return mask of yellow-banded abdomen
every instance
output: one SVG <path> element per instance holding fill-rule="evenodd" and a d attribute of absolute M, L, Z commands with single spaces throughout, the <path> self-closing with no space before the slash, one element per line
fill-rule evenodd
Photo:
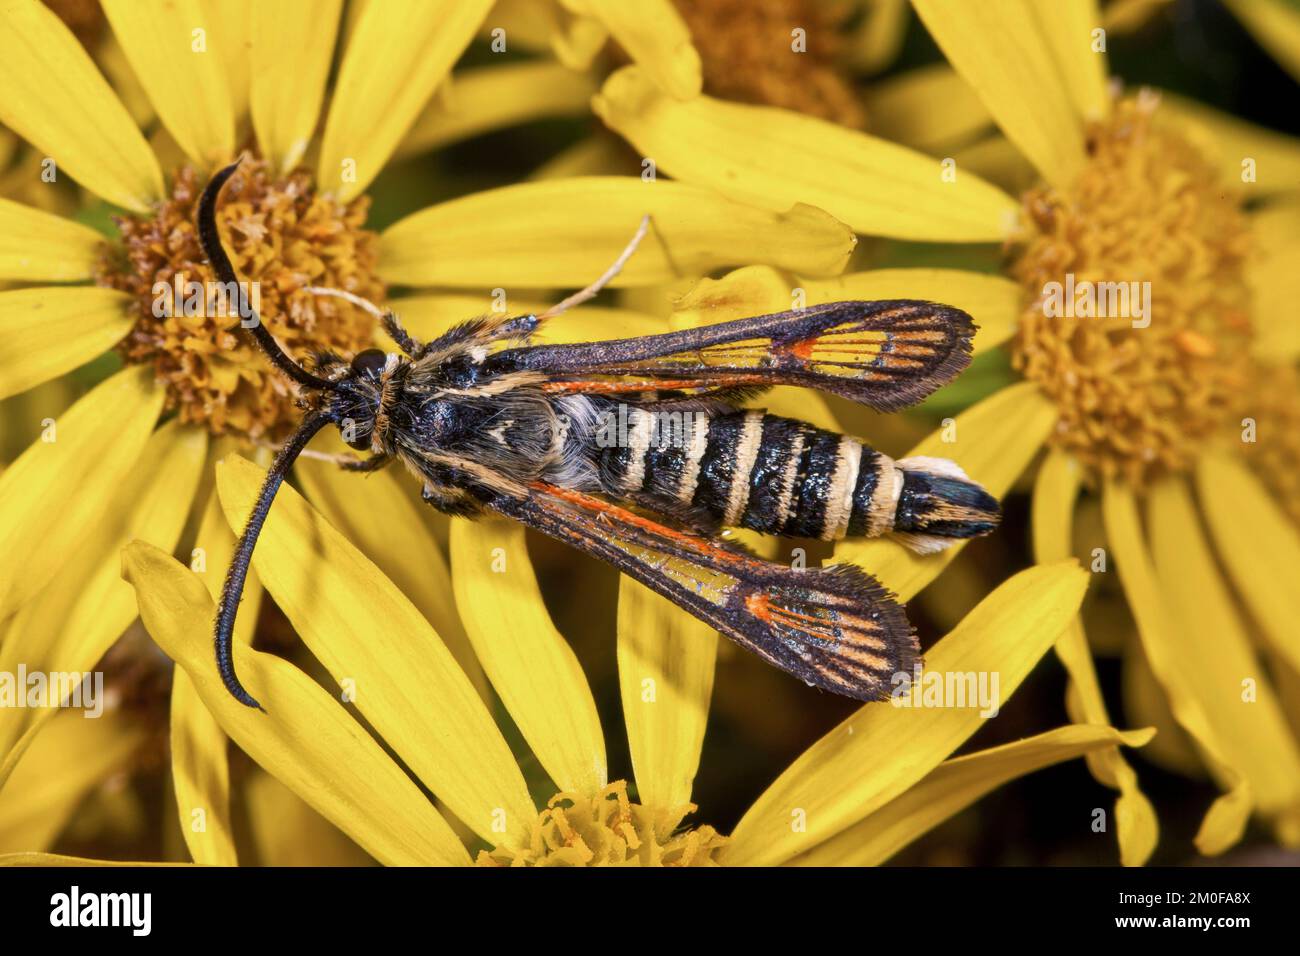
<path fill-rule="evenodd" d="M 993 531 L 1000 519 L 999 503 L 950 460 L 934 458 L 892 459 L 858 440 L 797 420 L 755 411 L 724 412 L 649 409 L 626 404 L 618 406 L 597 450 L 602 488 L 607 494 L 670 510 L 685 509 L 707 515 L 723 526 L 748 528 L 765 534 L 831 540 L 896 532 L 915 551 L 937 551 L 955 539 L 975 537 Z"/>

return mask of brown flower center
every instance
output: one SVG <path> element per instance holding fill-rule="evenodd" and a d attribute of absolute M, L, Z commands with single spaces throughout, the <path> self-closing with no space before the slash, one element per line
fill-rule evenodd
<path fill-rule="evenodd" d="M 845 21 L 853 8 L 830 0 L 673 0 L 686 23 L 701 58 L 706 91 L 720 98 L 792 109 L 858 129 L 865 127 L 866 116 L 863 104 L 841 62 Z"/>
<path fill-rule="evenodd" d="M 716 853 L 727 841 L 710 826 L 679 830 L 682 819 L 696 808 L 691 804 L 671 810 L 656 810 L 631 801 L 624 781 L 613 782 L 592 797 L 562 792 L 551 799 L 533 827 L 528 846 L 513 852 L 503 848 L 480 852 L 477 862 L 480 866 L 606 866 L 619 865 L 680 867 L 714 865 Z"/>
<path fill-rule="evenodd" d="M 1185 140 L 1152 122 L 1155 103 L 1145 96 L 1118 102 L 1111 119 L 1088 130 L 1089 164 L 1067 191 L 1043 187 L 1025 194 L 1024 206 L 1033 234 L 1012 272 L 1024 284 L 1027 302 L 1013 350 L 1013 363 L 1055 402 L 1061 414 L 1054 440 L 1082 461 L 1093 475 L 1121 476 L 1139 486 L 1160 472 L 1184 470 L 1208 437 L 1228 424 L 1240 407 L 1242 390 L 1252 371 L 1248 351 L 1251 334 L 1243 261 L 1250 246 L 1245 217 L 1219 184 L 1214 170 Z"/>
<path fill-rule="evenodd" d="M 118 347 L 127 363 L 151 363 L 167 390 L 167 403 L 184 421 L 204 424 L 215 433 L 232 433 L 246 437 L 277 436 L 298 418 L 293 387 L 270 366 L 241 327 L 231 303 L 223 298 L 198 243 L 194 217 L 203 182 L 193 168 L 185 167 L 176 175 L 171 194 L 151 218 L 117 217 L 123 241 L 104 256 L 96 277 L 98 284 L 127 291 L 137 298 L 135 327 Z M 379 303 L 386 292 L 376 273 L 378 236 L 362 227 L 370 202 L 365 196 L 345 205 L 313 191 L 309 174 L 300 170 L 274 180 L 264 160 L 246 160 L 225 188 L 216 216 L 225 246 L 263 323 L 289 353 L 302 362 L 320 350 L 349 355 L 370 345 L 375 324 L 370 314 L 342 300 L 308 293 L 307 285 L 342 289 Z"/>

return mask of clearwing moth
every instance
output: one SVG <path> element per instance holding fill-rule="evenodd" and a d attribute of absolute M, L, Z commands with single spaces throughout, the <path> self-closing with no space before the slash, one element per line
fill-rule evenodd
<path fill-rule="evenodd" d="M 471 318 L 428 343 L 411 338 L 391 311 L 381 315 L 383 326 L 400 351 L 364 350 L 351 358 L 317 353 L 309 371 L 284 352 L 251 310 L 220 239 L 215 214 L 217 199 L 239 162 L 215 174 L 201 197 L 197 217 L 200 240 L 219 281 L 236 290 L 238 312 L 270 362 L 303 390 L 304 418 L 277 453 L 239 539 L 214 621 L 216 658 L 224 685 L 244 705 L 260 707 L 234 674 L 232 629 L 255 543 L 286 472 L 317 431 L 332 423 L 353 448 L 370 454 L 342 466 L 364 472 L 399 460 L 422 484 L 424 500 L 448 514 L 467 517 L 495 511 L 608 562 L 772 664 L 817 687 L 865 701 L 889 697 L 892 675 L 912 672 L 919 646 L 902 607 L 876 580 L 852 565 L 799 569 L 759 559 L 719 534 L 724 527 L 745 527 L 764 534 L 829 540 L 890 533 L 922 554 L 993 530 L 1000 520 L 999 503 L 950 460 L 919 457 L 895 461 L 851 437 L 738 405 L 772 385 L 792 385 L 821 390 L 886 412 L 915 404 L 967 367 L 975 325 L 963 310 L 922 300 L 845 301 L 637 338 L 568 345 L 528 345 L 541 323 L 596 294 L 623 266 L 648 224 L 599 281 L 541 314 Z"/>

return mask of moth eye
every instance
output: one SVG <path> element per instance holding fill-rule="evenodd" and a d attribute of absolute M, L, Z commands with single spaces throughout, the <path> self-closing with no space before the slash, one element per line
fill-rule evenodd
<path fill-rule="evenodd" d="M 355 373 L 377 379 L 387 363 L 386 353 L 380 349 L 373 348 L 364 350 L 356 354 L 352 360 L 352 368 Z"/>

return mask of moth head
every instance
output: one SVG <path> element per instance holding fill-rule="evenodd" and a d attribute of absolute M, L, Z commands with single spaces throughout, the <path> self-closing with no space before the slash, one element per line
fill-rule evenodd
<path fill-rule="evenodd" d="M 345 443 L 359 451 L 373 451 L 373 444 L 381 413 L 384 384 L 396 363 L 396 359 L 376 347 L 358 352 L 349 362 L 342 359 L 334 359 L 322 364 L 322 372 L 333 381 L 333 388 L 325 397 L 324 405 L 329 418 L 336 424 Z"/>

